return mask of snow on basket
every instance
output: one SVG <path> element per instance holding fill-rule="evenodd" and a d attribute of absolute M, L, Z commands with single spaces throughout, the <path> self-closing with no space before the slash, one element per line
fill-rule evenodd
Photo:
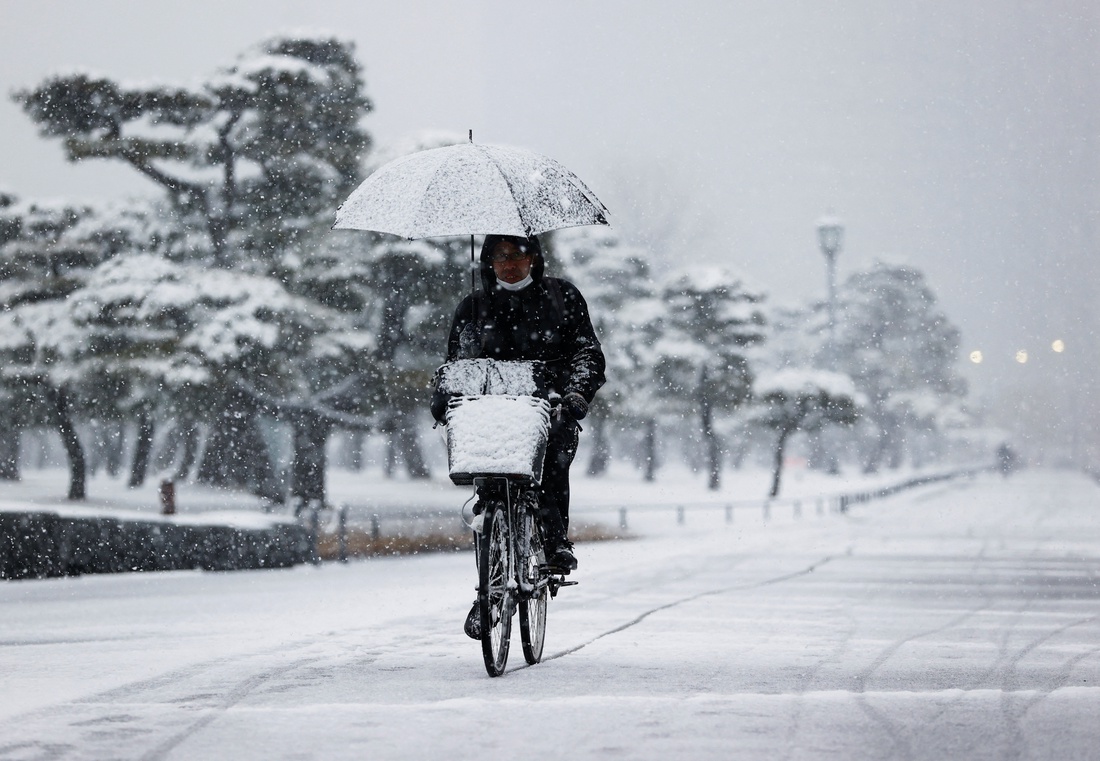
<path fill-rule="evenodd" d="M 500 361 L 489 359 L 463 359 L 450 362 L 442 366 L 439 371 L 439 390 L 447 394 L 457 396 L 473 396 L 483 394 L 532 395 L 539 394 L 543 363 L 534 361 Z"/>
<path fill-rule="evenodd" d="M 447 415 L 447 436 L 451 481 L 459 485 L 469 485 L 477 476 L 510 476 L 528 479 L 537 485 L 541 482 L 549 425 L 549 404 L 544 400 L 528 396 L 498 396 L 459 397 L 451 401 Z"/>

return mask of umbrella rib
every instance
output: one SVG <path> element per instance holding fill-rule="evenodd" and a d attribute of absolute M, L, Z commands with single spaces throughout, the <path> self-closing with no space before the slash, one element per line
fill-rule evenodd
<path fill-rule="evenodd" d="M 516 195 L 512 184 L 507 175 L 501 168 L 499 164 L 488 151 L 484 150 L 480 145 L 475 145 L 482 154 L 497 170 L 507 187 L 509 193 L 514 201 L 516 201 Z M 518 201 L 516 205 L 517 211 L 517 215 L 527 237 L 531 237 L 531 228 L 524 219 L 522 215 L 518 213 L 519 206 Z"/>
<path fill-rule="evenodd" d="M 439 163 L 432 172 L 429 180 L 425 185 L 414 219 L 417 220 L 421 219 L 421 215 L 424 210 L 423 207 L 428 201 L 430 197 L 430 192 L 437 181 L 439 175 L 443 167 L 443 163 Z M 435 235 L 426 237 L 436 237 Z M 426 236 L 416 236 L 419 237 L 424 237 Z"/>

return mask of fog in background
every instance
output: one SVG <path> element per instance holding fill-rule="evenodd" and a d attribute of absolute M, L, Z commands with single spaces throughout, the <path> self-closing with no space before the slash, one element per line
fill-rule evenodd
<path fill-rule="evenodd" d="M 286 2 L 28 3 L 0 0 L 0 186 L 25 199 L 119 197 L 156 191 L 134 172 L 106 161 L 67 165 L 57 142 L 43 140 L 7 94 L 61 69 L 86 68 L 121 79 L 183 81 L 209 73 L 269 34 L 300 28 L 330 30 L 355 41 L 375 109 L 367 125 L 379 147 L 423 129 L 473 130 L 476 141 L 521 145 L 555 157 L 582 176 L 610 208 L 616 229 L 670 261 L 720 262 L 738 268 L 779 302 L 825 297 L 824 260 L 815 241 L 814 223 L 828 209 L 844 219 L 847 234 L 839 260 L 840 279 L 880 257 L 921 267 L 963 336 L 963 355 L 982 350 L 982 364 L 965 363 L 976 401 L 991 407 L 993 420 L 1030 430 L 1035 443 L 1095 441 L 1100 422 L 1093 380 L 1100 374 L 1100 284 L 1100 98 L 1100 5 L 1086 0 L 965 0 L 953 2 L 551 2 Z M 1050 350 L 1055 338 L 1066 342 L 1061 355 Z M 1029 352 L 1026 365 L 1014 360 L 1019 349 Z"/>

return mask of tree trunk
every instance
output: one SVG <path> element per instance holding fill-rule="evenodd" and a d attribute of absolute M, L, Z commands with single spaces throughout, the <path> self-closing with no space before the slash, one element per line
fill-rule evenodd
<path fill-rule="evenodd" d="M 106 421 L 103 433 L 105 463 L 107 473 L 113 478 L 118 476 L 121 471 L 124 452 L 124 433 L 121 421 Z"/>
<path fill-rule="evenodd" d="M 645 428 L 643 438 L 644 478 L 645 482 L 654 482 L 658 465 L 657 458 L 657 422 L 655 418 L 650 418 L 645 421 Z"/>
<path fill-rule="evenodd" d="M 21 429 L 15 426 L 0 430 L 0 480 L 16 481 L 20 479 L 20 451 Z"/>
<path fill-rule="evenodd" d="M 744 432 L 737 437 L 737 441 L 732 450 L 731 464 L 735 470 L 739 470 L 743 467 L 744 461 L 749 451 L 749 445 Z"/>
<path fill-rule="evenodd" d="M 364 465 L 364 459 L 363 454 L 366 435 L 364 431 L 357 430 L 351 432 L 348 438 L 347 451 L 347 466 L 354 472 L 362 472 Z"/>
<path fill-rule="evenodd" d="M 89 451 L 86 464 L 87 472 L 94 477 L 105 464 L 106 452 L 106 439 L 101 420 L 92 419 L 88 425 L 88 437 L 90 441 Z"/>
<path fill-rule="evenodd" d="M 604 405 L 600 405 L 594 410 L 595 414 L 590 417 L 593 447 L 587 470 L 589 476 L 600 476 L 607 472 L 610 459 L 610 447 L 607 432 L 607 416 Z"/>
<path fill-rule="evenodd" d="M 330 423 L 310 414 L 302 414 L 295 417 L 293 422 L 294 440 L 294 454 L 291 479 L 291 496 L 296 503 L 306 503 L 313 501 L 325 504 L 326 446 L 332 427 Z"/>
<path fill-rule="evenodd" d="M 795 429 L 793 428 L 782 428 L 777 441 L 774 457 L 772 473 L 772 484 L 769 496 L 773 498 L 777 496 L 779 492 L 782 469 L 786 443 L 790 435 Z"/>
<path fill-rule="evenodd" d="M 182 438 L 183 452 L 174 475 L 175 480 L 184 481 L 188 479 L 197 457 L 199 446 L 198 428 L 194 420 L 184 419 L 179 422 L 180 434 Z"/>
<path fill-rule="evenodd" d="M 393 478 L 396 472 L 398 457 L 398 450 L 395 439 L 395 420 L 392 412 L 385 415 L 380 430 L 385 440 L 385 446 L 382 465 L 383 474 L 385 478 L 389 479 Z"/>
<path fill-rule="evenodd" d="M 720 488 L 722 462 L 718 437 L 713 427 L 712 412 L 712 405 L 707 395 L 705 382 L 707 377 L 704 372 L 700 386 L 700 427 L 705 442 L 708 470 L 708 488 L 715 491 Z"/>
<path fill-rule="evenodd" d="M 56 425 L 68 457 L 70 469 L 70 481 L 68 499 L 75 501 L 86 499 L 86 469 L 84 453 L 72 420 L 67 392 L 61 388 L 50 388 L 47 392 L 51 399 Z"/>
<path fill-rule="evenodd" d="M 275 478 L 270 458 L 256 422 L 257 412 L 255 404 L 240 391 L 230 391 L 227 396 L 222 412 L 213 422 L 197 477 L 200 482 L 227 488 L 245 488 L 258 495 L 279 501 L 283 498 Z"/>
<path fill-rule="evenodd" d="M 131 467 L 130 479 L 127 485 L 131 488 L 142 486 L 147 473 L 154 437 L 154 422 L 152 416 L 148 411 L 143 410 L 138 413 L 137 435 Z"/>
<path fill-rule="evenodd" d="M 889 441 L 887 467 L 892 470 L 900 468 L 904 461 L 905 437 L 904 433 L 895 426 L 889 436 Z"/>
<path fill-rule="evenodd" d="M 873 474 L 878 472 L 882 459 L 886 452 L 889 445 L 889 435 L 883 427 L 879 426 L 876 440 L 873 447 L 864 462 L 863 470 L 864 474 Z"/>
<path fill-rule="evenodd" d="M 179 421 L 170 421 L 163 435 L 160 446 L 156 448 L 151 459 L 151 466 L 155 472 L 167 471 L 173 467 L 179 454 L 180 446 L 182 442 L 182 430 Z"/>
<path fill-rule="evenodd" d="M 382 427 L 382 432 L 386 438 L 386 448 L 383 463 L 383 472 L 386 478 L 391 478 L 396 474 L 399 463 L 403 462 L 410 477 L 414 479 L 430 479 L 430 473 L 415 429 L 403 421 L 410 413 L 398 410 L 389 413 Z"/>
<path fill-rule="evenodd" d="M 414 479 L 429 479 L 431 474 L 423 454 L 416 429 L 411 425 L 398 426 L 397 436 L 400 448 L 401 455 L 404 460 L 410 477 Z"/>

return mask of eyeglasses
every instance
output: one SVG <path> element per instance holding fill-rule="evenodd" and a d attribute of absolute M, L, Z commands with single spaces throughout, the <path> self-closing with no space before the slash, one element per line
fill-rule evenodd
<path fill-rule="evenodd" d="M 500 252 L 494 252 L 490 257 L 490 263 L 502 263 L 506 261 L 518 261 L 529 257 L 531 254 L 518 249 L 510 253 Z"/>

